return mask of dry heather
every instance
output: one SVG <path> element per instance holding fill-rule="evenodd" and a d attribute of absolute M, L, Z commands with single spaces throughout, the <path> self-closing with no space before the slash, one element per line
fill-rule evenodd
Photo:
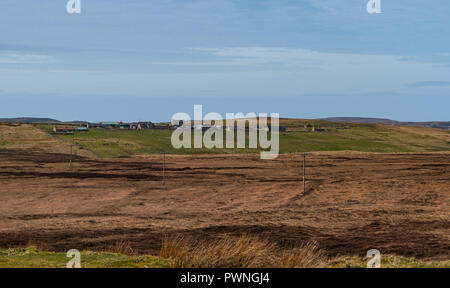
<path fill-rule="evenodd" d="M 195 241 L 194 239 L 178 237 L 166 237 L 163 241 L 160 253 L 161 257 L 169 259 L 173 262 L 174 267 L 181 268 L 250 268 L 273 267 L 300 268 L 321 267 L 325 266 L 325 254 L 319 249 L 317 244 L 312 242 L 292 248 L 288 250 L 282 250 L 273 242 L 268 240 L 246 235 L 242 235 L 241 237 L 237 238 L 229 236 L 214 240 L 209 240 Z"/>
<path fill-rule="evenodd" d="M 293 244 L 317 240 L 328 257 L 362 255 L 370 249 L 377 248 L 385 255 L 413 256 L 419 260 L 450 260 L 449 246 L 450 154 L 423 153 L 419 154 L 321 153 L 310 154 L 307 159 L 307 194 L 301 197 L 301 154 L 282 155 L 274 161 L 261 161 L 258 155 L 202 155 L 190 156 L 166 155 L 165 185 L 162 184 L 162 154 L 142 157 L 106 159 L 75 159 L 73 173 L 68 172 L 68 155 L 37 153 L 21 153 L 0 148 L 0 248 L 22 247 L 32 240 L 45 243 L 50 251 L 66 251 L 70 249 L 103 251 L 116 241 L 129 241 L 136 254 L 156 255 L 160 253 L 161 241 L 165 235 L 182 235 L 199 239 L 222 238 L 226 235 L 237 237 L 246 234 L 268 239 L 277 243 L 281 249 Z"/>

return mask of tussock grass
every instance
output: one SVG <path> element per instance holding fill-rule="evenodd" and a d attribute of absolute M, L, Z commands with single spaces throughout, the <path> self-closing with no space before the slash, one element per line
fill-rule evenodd
<path fill-rule="evenodd" d="M 159 256 L 172 260 L 174 267 L 180 268 L 240 268 L 285 267 L 293 268 L 298 267 L 318 267 L 323 266 L 326 262 L 325 254 L 319 249 L 317 243 L 307 243 L 288 250 L 283 250 L 271 241 L 247 235 L 243 235 L 239 238 L 228 236 L 214 240 L 205 240 L 197 241 L 192 238 L 172 237 L 164 238 Z"/>
<path fill-rule="evenodd" d="M 48 247 L 47 246 L 44 242 L 35 240 L 33 239 L 29 239 L 25 247 L 26 249 L 34 251 L 48 251 Z"/>
<path fill-rule="evenodd" d="M 365 268 L 369 259 L 364 257 L 344 256 L 328 259 L 317 243 L 311 242 L 296 246 L 290 249 L 281 249 L 275 244 L 269 241 L 243 235 L 239 238 L 230 237 L 209 241 L 205 240 L 197 242 L 192 239 L 173 237 L 164 239 L 161 251 L 161 257 L 142 255 L 127 255 L 109 252 L 103 252 L 81 251 L 81 268 L 172 268 L 183 267 L 188 268 L 201 267 L 212 268 L 210 267 L 229 268 L 239 267 L 246 268 L 273 267 L 278 268 L 305 268 L 316 267 L 339 268 Z M 0 268 L 65 268 L 68 259 L 65 252 L 54 252 L 42 251 L 34 246 L 19 248 L 0 249 Z M 381 264 L 382 268 L 450 268 L 450 260 L 440 261 L 429 261 L 394 255 L 382 255 Z M 128 251 L 129 242 L 118 242 L 109 249 Z"/>
<path fill-rule="evenodd" d="M 306 268 L 325 267 L 327 263 L 327 258 L 323 250 L 321 250 L 316 242 L 308 242 L 288 250 L 284 250 L 280 258 L 279 258 L 277 267 L 288 268 Z"/>
<path fill-rule="evenodd" d="M 130 242 L 126 241 L 118 241 L 111 245 L 110 245 L 106 252 L 109 252 L 117 254 L 128 255 L 133 255 L 135 254 L 131 246 Z"/>

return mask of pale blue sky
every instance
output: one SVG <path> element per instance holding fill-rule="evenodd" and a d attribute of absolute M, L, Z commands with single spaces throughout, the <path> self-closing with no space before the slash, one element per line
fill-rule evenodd
<path fill-rule="evenodd" d="M 48 117 L 64 120 L 87 120 L 91 121 L 114 120 L 133 121 L 142 120 L 165 121 L 177 112 L 193 113 L 193 104 L 204 104 L 204 112 L 278 112 L 282 117 L 313 118 L 338 116 L 379 117 L 410 121 L 450 120 L 450 0 L 381 0 L 383 13 L 370 15 L 366 11 L 367 0 L 126 0 L 82 0 L 82 13 L 78 15 L 67 14 L 65 8 L 67 0 L 2 0 L 0 8 L 0 117 Z"/>

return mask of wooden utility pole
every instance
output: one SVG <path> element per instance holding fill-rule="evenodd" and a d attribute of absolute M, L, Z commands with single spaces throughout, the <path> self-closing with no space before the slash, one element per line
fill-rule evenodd
<path fill-rule="evenodd" d="M 166 155 L 165 157 L 166 153 L 167 152 L 163 152 L 163 185 L 165 185 L 165 169 Z"/>
<path fill-rule="evenodd" d="M 303 156 L 303 195 L 305 195 L 306 191 L 306 153 L 304 153 Z"/>
<path fill-rule="evenodd" d="M 69 169 L 71 173 L 72 171 L 72 160 L 73 148 L 73 144 L 70 144 L 70 156 Z"/>
<path fill-rule="evenodd" d="M 72 139 L 72 143 L 70 145 L 70 158 L 69 167 L 71 173 L 72 171 L 72 167 L 73 151 L 73 147 L 75 143 L 75 131 L 74 129 L 72 136 L 73 136 Z"/>

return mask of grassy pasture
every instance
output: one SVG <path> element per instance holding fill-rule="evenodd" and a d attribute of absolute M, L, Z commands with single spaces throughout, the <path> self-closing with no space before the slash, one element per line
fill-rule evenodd
<path fill-rule="evenodd" d="M 34 247 L 28 247 L 26 248 L 0 249 L 0 268 L 66 268 L 66 264 L 70 260 L 65 253 L 49 252 L 40 251 Z M 167 268 L 171 267 L 170 261 L 163 259 L 159 257 L 142 255 L 140 256 L 132 256 L 109 252 L 99 252 L 81 251 L 81 267 L 84 268 Z"/>
<path fill-rule="evenodd" d="M 386 125 L 367 124 L 333 123 L 323 121 L 293 120 L 282 120 L 280 125 L 287 126 L 288 132 L 280 132 L 280 153 L 320 151 L 349 151 L 372 152 L 427 152 L 450 151 L 450 131 L 416 127 L 402 127 Z M 162 151 L 174 154 L 196 154 L 213 153 L 217 154 L 236 153 L 256 153 L 261 149 L 193 149 L 187 149 L 183 148 L 178 150 L 171 146 L 171 130 L 144 130 L 140 131 L 124 130 L 90 129 L 89 132 L 77 132 L 74 136 L 66 135 L 55 136 L 56 138 L 67 142 L 74 140 L 79 147 L 90 151 L 100 157 L 109 157 L 137 155 L 158 153 Z M 316 127 L 325 130 L 318 132 L 312 132 L 310 128 L 305 128 L 305 124 L 312 124 Z M 37 128 L 49 133 L 53 126 L 47 125 L 38 125 Z"/>

